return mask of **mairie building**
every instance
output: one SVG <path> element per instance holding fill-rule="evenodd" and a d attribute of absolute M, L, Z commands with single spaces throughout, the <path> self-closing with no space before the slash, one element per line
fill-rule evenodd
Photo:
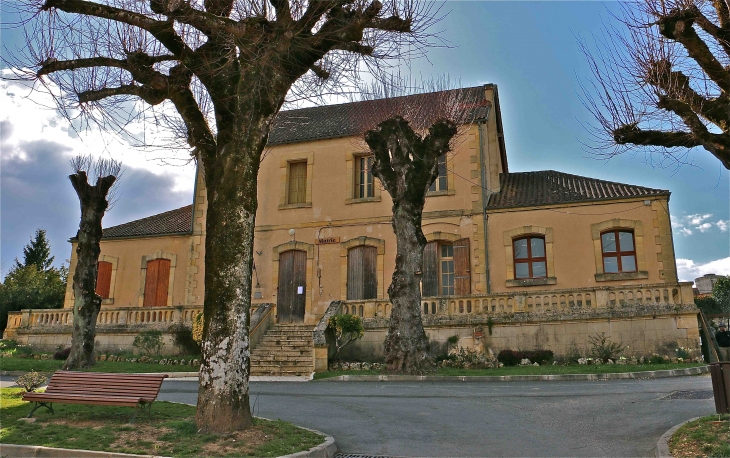
<path fill-rule="evenodd" d="M 462 346 L 518 350 L 549 349 L 560 355 L 572 348 L 588 350 L 588 337 L 602 333 L 625 346 L 625 356 L 646 355 L 664 347 L 679 346 L 699 351 L 699 335 L 691 282 L 678 282 L 669 212 L 669 191 L 584 177 L 556 171 L 509 172 L 496 85 L 473 88 L 481 98 L 473 121 L 466 125 L 454 151 L 439 162 L 439 175 L 427 195 L 422 227 L 428 242 L 423 253 L 421 314 L 430 340 L 442 343 L 456 334 Z M 327 350 L 322 333 L 328 317 L 341 312 L 362 317 L 367 333 L 350 352 L 350 357 L 370 361 L 380 358 L 391 306 L 387 293 L 395 262 L 396 242 L 391 226 L 391 198 L 370 171 L 370 158 L 363 142 L 361 121 L 378 100 L 282 111 L 272 131 L 259 174 L 259 206 L 256 220 L 251 329 L 253 374 L 306 373 L 326 368 Z M 129 349 L 136 334 L 153 328 L 165 332 L 165 352 L 176 352 L 169 329 L 181 323 L 188 326 L 202 309 L 204 296 L 206 188 L 199 172 L 191 205 L 103 230 L 97 292 L 103 299 L 97 326 L 98 349 L 105 351 Z M 73 301 L 71 283 L 75 266 L 75 242 L 72 238 L 69 284 L 63 310 L 26 310 L 10 314 L 5 337 L 50 350 L 70 343 Z"/>

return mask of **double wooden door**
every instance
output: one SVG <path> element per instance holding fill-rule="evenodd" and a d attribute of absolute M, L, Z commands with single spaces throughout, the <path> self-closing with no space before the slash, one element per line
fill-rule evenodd
<path fill-rule="evenodd" d="M 279 269 L 277 303 L 277 319 L 279 323 L 294 323 L 303 322 L 305 313 L 306 295 L 306 263 L 307 259 L 306 252 L 301 250 L 291 250 L 279 254 Z"/>

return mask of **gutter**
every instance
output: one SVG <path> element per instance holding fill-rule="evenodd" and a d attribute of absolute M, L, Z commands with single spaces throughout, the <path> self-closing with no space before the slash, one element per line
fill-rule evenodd
<path fill-rule="evenodd" d="M 487 189 L 486 165 L 486 160 L 488 157 L 488 133 L 487 120 L 491 110 L 488 109 L 486 116 L 483 119 L 477 120 L 479 135 L 480 172 L 482 194 L 483 233 L 484 241 L 484 256 L 486 283 L 486 294 L 491 294 L 491 288 L 489 258 L 489 249 L 487 203 L 491 192 Z"/>

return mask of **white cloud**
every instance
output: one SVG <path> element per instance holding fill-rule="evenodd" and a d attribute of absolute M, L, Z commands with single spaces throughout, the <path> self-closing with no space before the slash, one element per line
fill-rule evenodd
<path fill-rule="evenodd" d="M 702 224 L 701 224 L 696 227 L 699 231 L 704 233 L 705 232 L 714 226 L 710 223 L 704 223 Z"/>
<path fill-rule="evenodd" d="M 712 273 L 720 275 L 730 275 L 730 257 L 719 259 L 703 264 L 696 264 L 693 260 L 680 258 L 676 259 L 679 281 L 691 281 L 704 275 Z"/>
<path fill-rule="evenodd" d="M 713 214 L 708 213 L 706 214 L 693 214 L 680 217 L 671 216 L 671 224 L 674 231 L 679 234 L 686 236 L 692 235 L 696 231 L 703 233 L 707 232 L 716 227 L 722 232 L 728 231 L 729 221 L 720 219 L 716 221 L 711 221 Z"/>

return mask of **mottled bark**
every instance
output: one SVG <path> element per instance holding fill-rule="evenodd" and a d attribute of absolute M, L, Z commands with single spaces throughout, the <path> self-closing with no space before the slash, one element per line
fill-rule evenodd
<path fill-rule="evenodd" d="M 402 117 L 396 116 L 380 123 L 377 128 L 366 132 L 365 139 L 374 157 L 372 171 L 393 198 L 393 218 L 392 225 L 397 241 L 396 265 L 388 292 L 392 306 L 389 328 L 384 345 L 386 363 L 390 370 L 408 373 L 420 373 L 434 368 L 428 350 L 428 340 L 423 327 L 420 308 L 421 296 L 420 286 L 423 252 L 426 241 L 421 228 L 423 207 L 428 189 L 438 175 L 437 159 L 449 151 L 449 143 L 458 130 L 453 122 L 442 120 L 435 122 L 429 129 L 429 133 L 422 139 Z"/>
<path fill-rule="evenodd" d="M 69 177 L 79 198 L 81 210 L 81 220 L 77 235 L 78 241 L 76 252 L 77 262 L 73 279 L 74 300 L 73 315 L 73 327 L 71 351 L 62 368 L 66 370 L 77 370 L 94 365 L 95 327 L 102 299 L 95 293 L 98 268 L 98 259 L 100 252 L 100 240 L 102 236 L 102 219 L 109 204 L 107 198 L 108 192 L 117 178 L 113 176 L 99 177 L 95 185 L 89 185 L 85 171 L 79 171 Z"/>

